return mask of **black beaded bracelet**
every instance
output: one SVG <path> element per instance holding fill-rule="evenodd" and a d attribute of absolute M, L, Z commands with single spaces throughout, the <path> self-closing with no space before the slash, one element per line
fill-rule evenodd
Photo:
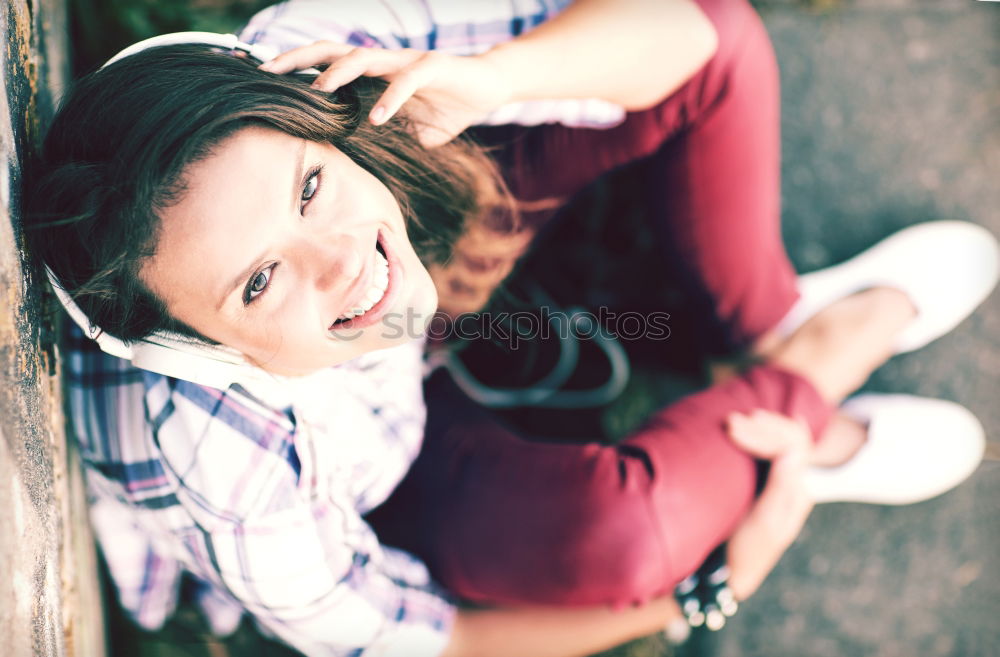
<path fill-rule="evenodd" d="M 675 589 L 675 596 L 690 626 L 696 628 L 703 626 L 712 631 L 717 631 L 725 625 L 726 619 L 734 615 L 738 609 L 738 604 L 732 591 L 728 585 L 730 571 L 725 559 L 727 545 L 723 543 L 714 550 L 694 573 L 680 582 Z"/>

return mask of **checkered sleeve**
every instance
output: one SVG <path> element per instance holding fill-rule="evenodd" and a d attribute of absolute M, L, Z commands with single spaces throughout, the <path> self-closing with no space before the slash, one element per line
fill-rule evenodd
<path fill-rule="evenodd" d="M 266 629 L 310 657 L 352 655 L 414 657 L 438 655 L 446 646 L 455 611 L 451 603 L 433 586 L 423 566 L 404 553 L 380 547 L 362 521 L 330 504 L 313 504 L 303 498 L 286 507 L 205 533 L 204 544 L 222 584 Z"/>
<path fill-rule="evenodd" d="M 380 502 L 404 475 L 422 439 L 424 415 L 420 379 L 421 341 L 373 353 L 276 389 L 251 391 L 239 386 L 218 390 L 136 369 L 128 362 L 102 353 L 76 329 L 66 337 L 65 372 L 74 433 L 86 468 L 92 520 L 124 609 L 145 629 L 158 629 L 174 609 L 183 570 L 195 575 L 213 604 L 205 609 L 212 627 L 224 634 L 233 630 L 245 610 L 265 629 L 310 657 L 438 655 L 447 643 L 456 611 L 450 599 L 431 579 L 423 563 L 407 553 L 383 546 L 360 514 Z"/>
<path fill-rule="evenodd" d="M 350 463 L 350 470 L 360 469 L 369 458 L 382 459 L 383 452 L 323 451 L 324 461 L 317 464 L 311 444 L 329 442 L 332 437 L 309 435 L 310 426 L 290 410 L 277 411 L 236 388 L 220 391 L 182 382 L 152 387 L 146 395 L 158 443 L 177 487 L 177 500 L 194 522 L 198 534 L 186 537 L 187 560 L 241 605 L 266 629 L 310 657 L 375 656 L 417 657 L 439 655 L 448 641 L 455 610 L 447 595 L 433 583 L 424 565 L 412 556 L 382 546 L 357 509 L 358 490 L 337 466 Z M 342 430 L 360 444 L 379 443 L 380 438 L 362 418 L 372 417 L 372 409 L 356 403 L 356 415 L 339 414 Z M 315 380 L 331 384 L 321 396 L 355 399 L 343 394 L 342 378 L 363 377 L 364 372 L 349 372 Z"/>

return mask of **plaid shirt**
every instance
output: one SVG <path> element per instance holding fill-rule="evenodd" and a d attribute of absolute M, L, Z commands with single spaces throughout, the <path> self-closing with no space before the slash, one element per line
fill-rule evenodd
<path fill-rule="evenodd" d="M 277 636 L 308 655 L 435 655 L 446 645 L 455 608 L 431 581 L 423 564 L 404 552 L 382 546 L 360 515 L 385 500 L 410 466 L 421 444 L 425 413 L 421 392 L 422 340 L 373 353 L 270 390 L 234 386 L 222 391 L 136 369 L 128 362 L 103 353 L 75 327 L 67 343 L 64 367 L 75 436 L 80 446 L 91 500 L 91 519 L 124 608 L 143 628 L 157 629 L 174 610 L 183 572 L 195 576 L 198 600 L 215 632 L 223 634 L 233 631 L 246 610 L 264 631 Z"/>

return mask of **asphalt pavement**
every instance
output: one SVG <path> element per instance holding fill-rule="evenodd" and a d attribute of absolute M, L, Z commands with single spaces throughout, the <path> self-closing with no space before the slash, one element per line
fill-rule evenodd
<path fill-rule="evenodd" d="M 783 87 L 783 179 L 784 233 L 793 260 L 801 272 L 836 263 L 911 222 L 956 218 L 981 224 L 1000 237 L 1000 3 L 968 0 L 859 0 L 813 3 L 812 8 L 789 2 L 759 3 L 778 55 Z M 798 540 L 759 592 L 718 636 L 699 637 L 682 654 L 728 657 L 945 657 L 984 657 L 1000 655 L 1000 462 L 989 460 L 961 487 L 933 500 L 902 508 L 837 503 L 818 507 Z M 994 294 L 975 315 L 949 335 L 915 353 L 894 358 L 867 383 L 865 390 L 916 394 L 954 400 L 970 408 L 984 423 L 994 456 L 1000 436 L 1000 295 Z"/>

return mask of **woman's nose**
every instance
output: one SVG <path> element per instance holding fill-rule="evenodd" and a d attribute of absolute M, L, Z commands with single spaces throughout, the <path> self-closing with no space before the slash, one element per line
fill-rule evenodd
<path fill-rule="evenodd" d="M 366 250 L 357 236 L 348 235 L 326 236 L 319 237 L 314 235 L 311 239 L 307 237 L 303 239 L 300 248 L 303 269 L 307 280 L 312 280 L 318 290 L 324 291 L 349 288 L 364 270 Z"/>

